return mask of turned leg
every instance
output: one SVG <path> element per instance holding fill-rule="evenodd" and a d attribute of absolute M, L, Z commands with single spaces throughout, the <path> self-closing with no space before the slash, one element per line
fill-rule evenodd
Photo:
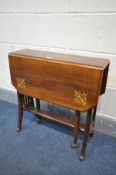
<path fill-rule="evenodd" d="M 38 99 L 36 99 L 36 103 L 37 109 L 40 109 L 40 100 Z M 38 122 L 40 123 L 41 118 L 42 117 L 37 115 L 38 119 L 39 119 Z"/>
<path fill-rule="evenodd" d="M 40 100 L 38 99 L 36 99 L 36 105 L 39 110 L 40 108 Z"/>
<path fill-rule="evenodd" d="M 94 108 L 93 115 L 93 121 L 95 121 L 96 114 L 97 106 Z"/>
<path fill-rule="evenodd" d="M 23 105 L 26 105 L 28 103 L 28 99 L 27 96 L 23 95 Z"/>
<path fill-rule="evenodd" d="M 75 127 L 74 125 L 74 130 L 73 143 L 71 146 L 72 148 L 76 148 L 78 145 L 77 141 L 78 139 L 79 126 L 80 118 L 80 112 L 79 111 L 75 111 L 75 116 L 74 121 Z"/>
<path fill-rule="evenodd" d="M 30 105 L 34 107 L 34 104 L 33 97 L 28 97 L 28 103 L 32 104 Z"/>
<path fill-rule="evenodd" d="M 92 109 L 91 109 L 87 112 L 86 125 L 84 136 L 82 148 L 80 156 L 80 159 L 81 161 L 84 160 L 86 151 L 87 144 L 89 135 L 89 131 L 91 120 Z"/>
<path fill-rule="evenodd" d="M 18 122 L 17 131 L 18 133 L 21 129 L 22 123 L 23 109 L 23 95 L 18 93 L 17 92 L 18 102 Z"/>
<path fill-rule="evenodd" d="M 34 107 L 34 104 L 33 97 L 27 96 L 23 96 L 23 105 L 25 105 L 29 104 Z"/>
<path fill-rule="evenodd" d="M 93 126 L 92 125 L 93 129 L 93 131 L 89 134 L 92 138 L 94 132 L 94 128 L 96 115 L 97 106 L 95 106 L 93 110 L 92 118 L 92 122 Z"/>

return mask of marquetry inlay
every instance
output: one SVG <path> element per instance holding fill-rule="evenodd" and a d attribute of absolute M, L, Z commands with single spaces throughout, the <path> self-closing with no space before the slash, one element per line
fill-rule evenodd
<path fill-rule="evenodd" d="M 23 89 L 26 87 L 25 79 L 23 78 L 17 78 L 17 87 Z"/>
<path fill-rule="evenodd" d="M 74 102 L 79 104 L 83 105 L 83 106 L 87 104 L 87 99 L 88 93 L 80 91 L 81 90 L 75 90 L 74 88 Z"/>

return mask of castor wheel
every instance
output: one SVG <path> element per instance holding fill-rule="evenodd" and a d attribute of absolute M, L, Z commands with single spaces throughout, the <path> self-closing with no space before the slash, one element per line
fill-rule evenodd
<path fill-rule="evenodd" d="M 71 144 L 71 148 L 73 149 L 78 147 L 78 144 L 73 144 L 75 143 Z"/>
<path fill-rule="evenodd" d="M 20 128 L 16 128 L 16 131 L 19 132 L 20 132 L 21 129 Z"/>

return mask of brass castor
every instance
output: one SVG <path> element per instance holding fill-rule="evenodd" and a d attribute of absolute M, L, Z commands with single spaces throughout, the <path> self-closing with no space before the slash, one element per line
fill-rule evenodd
<path fill-rule="evenodd" d="M 16 130 L 17 132 L 21 132 L 19 131 L 22 129 L 18 128 Z"/>
<path fill-rule="evenodd" d="M 79 161 L 83 161 L 84 160 L 84 156 L 81 155 L 79 159 L 81 160 Z"/>
<path fill-rule="evenodd" d="M 71 148 L 73 149 L 78 147 L 78 144 L 73 144 L 75 143 L 71 144 Z"/>

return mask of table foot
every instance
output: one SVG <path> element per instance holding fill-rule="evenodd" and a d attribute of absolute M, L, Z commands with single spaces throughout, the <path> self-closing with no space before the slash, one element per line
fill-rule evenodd
<path fill-rule="evenodd" d="M 83 161 L 85 157 L 81 155 L 79 158 L 81 162 L 82 161 Z"/>
<path fill-rule="evenodd" d="M 19 132 L 22 130 L 20 128 L 16 128 L 16 131 Z"/>
<path fill-rule="evenodd" d="M 78 144 L 71 144 L 71 148 L 73 149 L 78 147 Z"/>

